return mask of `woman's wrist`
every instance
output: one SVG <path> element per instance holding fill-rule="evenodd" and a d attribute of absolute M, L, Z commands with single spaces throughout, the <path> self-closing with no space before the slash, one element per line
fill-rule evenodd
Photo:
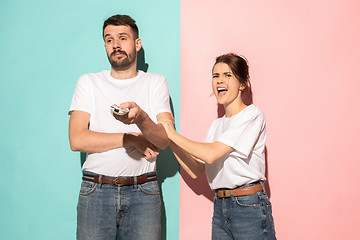
<path fill-rule="evenodd" d="M 179 135 L 180 134 L 175 131 L 177 130 L 175 130 L 171 131 L 168 135 L 168 137 L 171 141 L 176 142 L 176 139 Z"/>

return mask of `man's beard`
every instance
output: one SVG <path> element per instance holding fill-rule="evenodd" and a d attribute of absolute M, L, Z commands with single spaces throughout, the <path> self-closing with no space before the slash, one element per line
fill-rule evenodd
<path fill-rule="evenodd" d="M 135 61 L 136 52 L 135 50 L 130 54 L 128 54 L 124 51 L 119 50 L 121 49 L 115 49 L 110 55 L 110 57 L 108 54 L 108 59 L 113 69 L 117 71 L 121 71 L 129 69 L 133 64 Z M 119 52 L 123 54 L 125 56 L 119 56 L 124 59 L 120 60 L 116 56 L 114 60 L 114 54 Z"/>

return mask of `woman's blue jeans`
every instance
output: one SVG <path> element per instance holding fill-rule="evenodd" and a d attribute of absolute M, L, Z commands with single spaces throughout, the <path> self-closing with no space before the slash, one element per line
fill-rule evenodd
<path fill-rule="evenodd" d="M 81 187 L 77 209 L 77 240 L 116 240 L 118 231 L 122 239 L 127 240 L 156 240 L 160 239 L 161 229 L 161 202 L 159 186 L 157 181 L 151 181 L 140 185 L 122 186 L 117 186 L 110 184 L 101 184 L 83 180 Z"/>
<path fill-rule="evenodd" d="M 253 194 L 254 195 L 223 198 L 219 198 L 215 194 L 214 201 L 214 210 L 212 222 L 212 239 L 215 240 L 241 239 L 252 240 L 272 240 L 276 239 L 273 219 L 272 214 L 272 206 L 264 190 Z M 251 184 L 245 185 L 242 187 L 253 185 Z"/>

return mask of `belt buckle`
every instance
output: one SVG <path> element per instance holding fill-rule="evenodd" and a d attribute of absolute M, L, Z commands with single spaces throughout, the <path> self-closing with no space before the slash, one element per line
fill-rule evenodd
<path fill-rule="evenodd" d="M 117 182 L 122 178 L 116 177 L 117 178 L 113 179 L 113 184 L 117 186 L 123 186 L 123 184 Z"/>

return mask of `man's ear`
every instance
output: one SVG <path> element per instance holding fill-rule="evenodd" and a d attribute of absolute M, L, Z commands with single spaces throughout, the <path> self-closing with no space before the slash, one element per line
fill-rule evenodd
<path fill-rule="evenodd" d="M 142 45 L 142 40 L 139 38 L 138 37 L 135 41 L 136 50 L 137 52 L 141 49 Z"/>

